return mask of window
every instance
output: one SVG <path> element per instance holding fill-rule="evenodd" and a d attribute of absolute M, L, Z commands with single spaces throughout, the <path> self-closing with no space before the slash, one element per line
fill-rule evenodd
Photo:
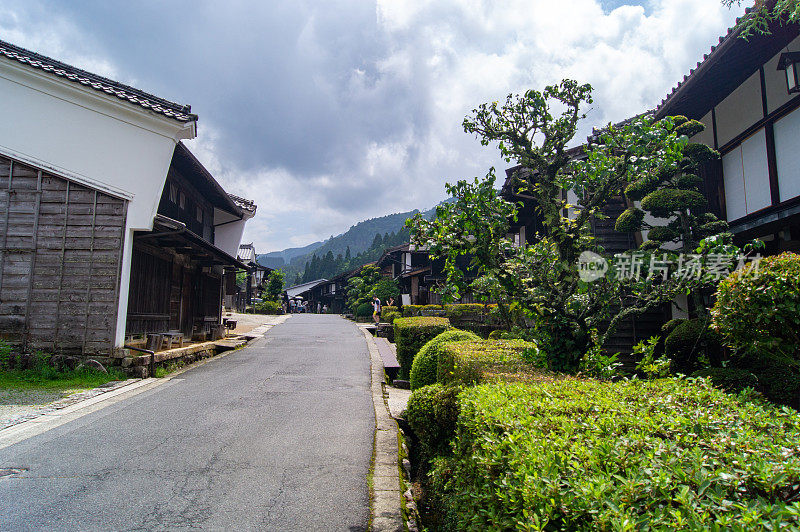
<path fill-rule="evenodd" d="M 183 191 L 179 191 L 179 205 L 180 209 L 185 209 L 186 207 L 186 197 Z"/>
<path fill-rule="evenodd" d="M 178 204 L 178 198 L 179 194 L 177 185 L 173 184 L 175 183 L 170 183 L 169 186 L 169 201 L 174 204 Z"/>
<path fill-rule="evenodd" d="M 766 148 L 766 135 L 763 128 L 723 156 L 723 175 L 725 190 L 727 217 L 729 221 L 737 219 L 767 207 L 771 205 L 771 194 L 770 190 Z"/>
<path fill-rule="evenodd" d="M 203 211 L 202 209 L 199 205 L 195 207 L 196 212 L 195 215 L 197 221 L 201 223 L 203 222 Z"/>
<path fill-rule="evenodd" d="M 785 201 L 800 196 L 800 145 L 798 141 L 800 137 L 800 109 L 798 109 L 774 123 L 775 145 L 778 178 L 779 184 L 780 200 Z"/>

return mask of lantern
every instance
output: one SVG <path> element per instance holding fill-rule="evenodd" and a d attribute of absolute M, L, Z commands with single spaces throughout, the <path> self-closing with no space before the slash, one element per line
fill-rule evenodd
<path fill-rule="evenodd" d="M 780 55 L 778 63 L 778 70 L 784 70 L 786 75 L 787 85 L 787 89 L 790 95 L 791 94 L 800 92 L 800 80 L 799 76 L 800 64 L 800 52 L 786 52 Z"/>

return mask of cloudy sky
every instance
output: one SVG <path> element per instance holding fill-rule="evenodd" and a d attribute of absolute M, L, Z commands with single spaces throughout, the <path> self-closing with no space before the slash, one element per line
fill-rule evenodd
<path fill-rule="evenodd" d="M 483 148 L 460 128 L 463 117 L 478 104 L 570 77 L 594 85 L 596 98 L 579 139 L 593 126 L 623 119 L 655 106 L 744 9 L 724 9 L 718 0 L 427 0 L 157 1 L 113 2 L 106 0 L 63 2 L 36 0 L 0 0 L 0 38 L 175 101 L 190 104 L 199 117 L 199 136 L 188 145 L 228 191 L 256 200 L 259 214 L 248 225 L 245 240 L 254 240 L 260 252 L 304 245 L 345 231 L 350 225 L 370 217 L 432 206 L 444 198 L 444 182 L 485 174 L 489 167 L 505 168 L 494 147 Z"/>

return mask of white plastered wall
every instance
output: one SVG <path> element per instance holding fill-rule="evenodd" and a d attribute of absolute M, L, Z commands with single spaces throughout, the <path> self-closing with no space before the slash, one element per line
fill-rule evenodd
<path fill-rule="evenodd" d="M 0 59 L 0 153 L 48 170 L 72 180 L 128 200 L 125 237 L 123 247 L 115 345 L 121 346 L 124 340 L 130 275 L 133 231 L 151 229 L 175 146 L 180 139 L 196 136 L 195 122 L 183 123 L 164 117 L 97 91 L 5 59 Z"/>

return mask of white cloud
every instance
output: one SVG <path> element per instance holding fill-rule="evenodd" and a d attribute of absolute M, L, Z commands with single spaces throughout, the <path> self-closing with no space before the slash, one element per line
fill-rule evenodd
<path fill-rule="evenodd" d="M 245 239 L 255 241 L 260 251 L 306 244 L 341 232 L 361 219 L 430 206 L 444 198 L 443 182 L 485 174 L 494 165 L 501 177 L 506 166 L 493 147 L 485 147 L 461 129 L 463 117 L 482 102 L 504 99 L 507 94 L 542 87 L 568 77 L 593 84 L 595 101 L 575 142 L 580 142 L 593 127 L 620 120 L 655 106 L 731 24 L 741 8 L 729 11 L 716 0 L 651 0 L 604 11 L 601 0 L 436 0 L 378 0 L 371 9 L 363 0 L 316 3 L 305 0 L 224 6 L 208 2 L 167 3 L 156 8 L 119 5 L 110 7 L 41 4 L 35 0 L 9 0 L 0 10 L 0 37 L 132 85 L 138 78 L 154 87 L 153 93 L 192 103 L 200 118 L 200 137 L 189 146 L 229 191 L 256 200 L 259 215 L 248 223 Z"/>

